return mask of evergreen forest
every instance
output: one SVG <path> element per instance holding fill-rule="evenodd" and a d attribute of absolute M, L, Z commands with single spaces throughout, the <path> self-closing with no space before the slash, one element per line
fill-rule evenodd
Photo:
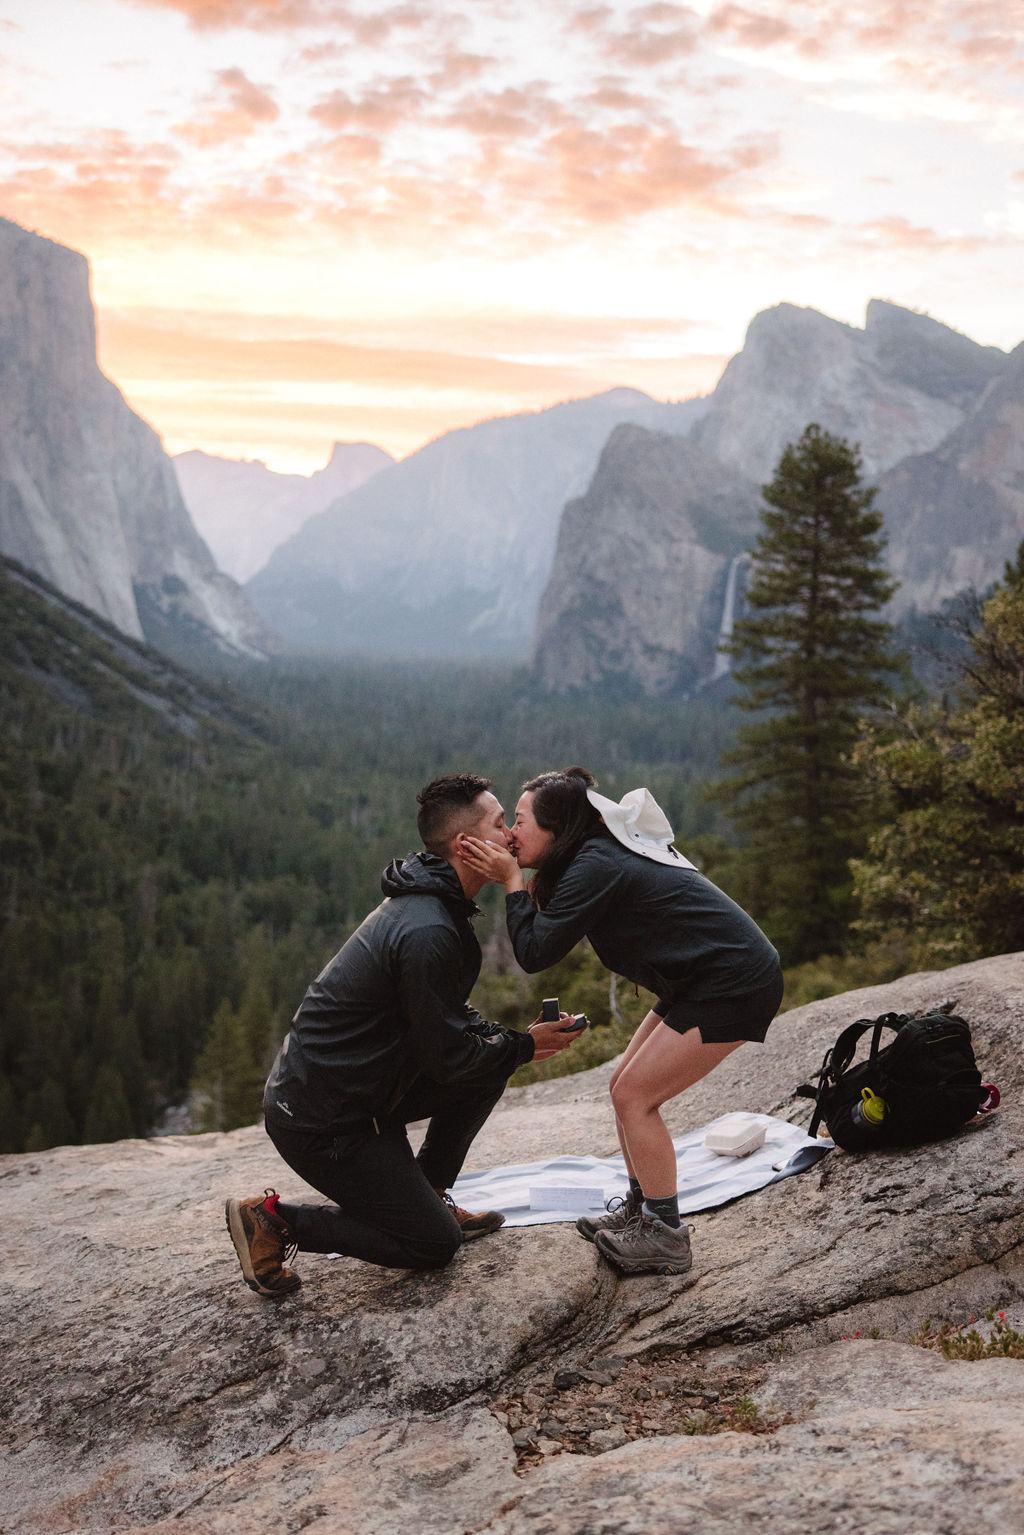
<path fill-rule="evenodd" d="M 642 781 L 662 800 L 684 844 L 715 831 L 717 813 L 702 801 L 699 785 L 713 769 L 732 724 L 721 699 L 680 705 L 623 696 L 572 701 L 535 697 L 525 670 L 498 666 L 274 665 L 232 670 L 230 681 L 198 680 L 146 646 L 136 644 L 10 561 L 0 568 L 0 793 L 3 811 L 0 856 L 0 1150 L 16 1151 L 150 1134 L 170 1106 L 183 1104 L 195 1085 L 191 1128 L 225 1128 L 257 1118 L 264 1075 L 308 983 L 380 897 L 380 872 L 391 859 L 416 850 L 415 791 L 441 772 L 468 770 L 490 776 L 508 808 L 525 778 L 545 768 L 582 760 L 615 797 Z M 477 927 L 489 965 L 477 1000 L 497 1018 L 524 1027 L 550 978 L 511 977 L 495 892 L 484 891 Z M 584 1002 L 608 1018 L 608 982 L 594 964 Z"/>
<path fill-rule="evenodd" d="M 798 578 L 793 597 L 757 604 L 786 548 L 768 522 L 752 584 L 755 601 L 735 640 L 736 674 L 690 698 L 605 691 L 551 698 L 538 695 L 525 668 L 506 665 L 272 663 L 197 676 L 123 635 L 11 561 L 0 562 L 0 1151 L 13 1152 L 180 1130 L 229 1129 L 258 1118 L 265 1073 L 307 985 L 380 897 L 380 870 L 417 847 L 415 791 L 439 773 L 484 773 L 510 811 L 523 781 L 543 769 L 582 762 L 612 798 L 645 783 L 667 811 L 681 848 L 758 918 L 784 957 L 788 1007 L 844 989 L 1024 946 L 1024 552 L 990 593 L 955 604 L 936 630 L 918 620 L 911 633 L 925 649 L 914 677 L 899 656 L 899 636 L 861 625 L 878 655 L 836 643 L 835 613 Z M 546 994 L 588 1014 L 594 1027 L 570 1052 L 522 1069 L 516 1081 L 581 1069 L 618 1053 L 648 1004 L 603 971 L 585 943 L 543 976 L 524 977 L 511 960 L 497 890 L 484 889 L 477 926 L 485 963 L 473 1001 L 490 1018 L 524 1028 Z M 816 519 L 793 570 L 822 537 L 842 537 L 872 565 L 874 522 L 853 476 L 831 520 Z M 757 871 L 782 866 L 792 840 L 830 838 L 821 884 L 795 879 L 789 892 Z M 816 795 L 823 775 L 842 788 L 842 815 Z M 797 469 L 815 468 L 823 444 L 804 440 Z M 819 678 L 845 653 L 847 671 L 825 688 Z M 824 952 L 807 939 L 827 907 Z M 740 765 L 739 778 L 721 780 L 722 763 Z M 751 727 L 739 724 L 750 706 L 762 711 Z"/>

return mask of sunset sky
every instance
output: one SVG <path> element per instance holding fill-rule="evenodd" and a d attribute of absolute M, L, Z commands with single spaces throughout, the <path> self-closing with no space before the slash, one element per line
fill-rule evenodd
<path fill-rule="evenodd" d="M 0 0 L 4 141 L 0 151 L 0 213 L 89 256 L 103 367 L 175 452 L 194 447 L 307 473 L 325 463 L 333 440 L 369 440 L 401 456 L 451 427 L 628 384 L 673 400 L 711 389 L 754 313 L 782 301 L 810 305 L 857 326 L 872 295 L 924 310 L 981 341 L 1011 348 L 1024 337 L 1024 5 L 1018 0 L 750 0 L 746 4 L 491 0 Z"/>

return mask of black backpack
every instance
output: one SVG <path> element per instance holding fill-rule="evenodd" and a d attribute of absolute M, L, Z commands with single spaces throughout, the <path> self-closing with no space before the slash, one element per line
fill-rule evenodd
<path fill-rule="evenodd" d="M 823 1120 L 832 1139 L 845 1150 L 858 1151 L 879 1147 L 916 1145 L 951 1135 L 976 1115 L 987 1095 L 974 1056 L 968 1023 L 958 1016 L 935 1012 L 915 1018 L 891 1013 L 849 1024 L 826 1054 L 815 1085 L 805 1083 L 796 1089 L 796 1095 L 815 1099 L 815 1108 L 808 1133 L 814 1137 Z M 869 1058 L 856 1065 L 852 1064 L 860 1038 L 872 1030 Z M 896 1038 L 880 1050 L 881 1035 L 885 1029 L 894 1031 Z"/>

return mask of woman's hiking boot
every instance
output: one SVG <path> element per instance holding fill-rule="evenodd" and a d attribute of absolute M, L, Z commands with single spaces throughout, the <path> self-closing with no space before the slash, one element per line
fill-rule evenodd
<path fill-rule="evenodd" d="M 685 1273 L 692 1267 L 689 1233 L 691 1227 L 684 1223 L 677 1228 L 668 1225 L 641 1207 L 624 1228 L 619 1232 L 598 1231 L 594 1241 L 598 1251 L 623 1274 L 650 1273 L 668 1275 Z"/>
<path fill-rule="evenodd" d="M 301 1278 L 285 1265 L 285 1259 L 294 1253 L 296 1244 L 293 1232 L 283 1218 L 276 1213 L 277 1194 L 268 1188 L 263 1196 L 243 1200 L 227 1199 L 225 1210 L 226 1223 L 239 1260 L 246 1283 L 257 1293 L 277 1298 L 293 1292 L 301 1286 Z"/>
<path fill-rule="evenodd" d="M 599 1217 L 581 1216 L 576 1223 L 576 1231 L 589 1242 L 594 1242 L 598 1232 L 612 1233 L 621 1232 L 639 1211 L 642 1203 L 642 1197 L 629 1190 L 624 1198 L 614 1197 L 606 1203 L 607 1214 Z"/>
<path fill-rule="evenodd" d="M 436 1191 L 450 1210 L 460 1228 L 464 1242 L 494 1232 L 505 1223 L 505 1215 L 498 1211 L 489 1211 L 477 1213 L 471 1213 L 457 1206 L 452 1197 L 447 1191 L 440 1189 Z"/>

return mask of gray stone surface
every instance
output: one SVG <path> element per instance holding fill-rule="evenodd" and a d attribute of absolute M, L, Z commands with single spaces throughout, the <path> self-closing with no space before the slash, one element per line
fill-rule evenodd
<path fill-rule="evenodd" d="M 1013 954 L 830 999 L 781 1017 L 763 1048 L 745 1047 L 670 1109 L 673 1130 L 691 1129 L 729 1108 L 793 1112 L 792 1087 L 815 1067 L 841 1025 L 855 1017 L 952 1001 L 971 1020 L 982 1073 L 1002 1086 L 1005 1107 L 978 1128 L 916 1151 L 830 1156 L 816 1169 L 697 1218 L 692 1276 L 620 1280 L 568 1225 L 505 1231 L 465 1248 L 448 1270 L 422 1276 L 300 1254 L 303 1290 L 276 1304 L 246 1290 L 223 1226 L 223 1199 L 274 1184 L 288 1196 L 304 1193 L 259 1130 L 68 1149 L 0 1159 L 5 1255 L 0 1293 L 1 1499 L 3 1535 L 160 1529 L 245 1535 L 256 1527 L 381 1535 L 400 1529 L 510 1532 L 687 1529 L 762 1518 L 771 1530 L 967 1530 L 967 1509 L 991 1486 L 985 1519 L 1008 1529 L 1022 1527 L 1016 1467 L 1022 1459 L 1021 1360 L 948 1364 L 905 1343 L 925 1318 L 960 1320 L 984 1303 L 1024 1306 L 1024 1185 L 1020 1170 L 1024 955 Z M 618 1427 L 619 1372 L 734 1369 L 756 1373 L 762 1410 L 795 1419 L 771 1434 L 649 1437 L 596 1456 L 558 1453 L 558 1409 L 528 1379 L 598 1360 L 600 1429 Z M 508 1094 L 474 1146 L 474 1167 L 568 1151 L 613 1151 L 606 1068 Z M 517 1474 L 510 1431 L 483 1409 L 516 1383 L 537 1410 L 545 1453 Z M 884 1340 L 841 1342 L 842 1336 L 884 1324 Z"/>
<path fill-rule="evenodd" d="M 780 1535 L 869 1530 L 894 1535 L 972 1535 L 980 1527 L 1017 1532 L 1024 1527 L 1024 1479 L 1021 1469 L 1024 1362 L 1013 1359 L 949 1364 L 920 1349 L 887 1343 L 836 1343 L 777 1369 L 768 1398 L 770 1405 L 806 1416 L 768 1436 L 726 1432 L 712 1438 L 671 1436 L 639 1441 L 598 1458 L 564 1457 L 533 1472 L 516 1508 L 483 1527 L 492 1535 L 649 1535 L 654 1530 L 666 1535 L 731 1535 L 745 1527 Z"/>

